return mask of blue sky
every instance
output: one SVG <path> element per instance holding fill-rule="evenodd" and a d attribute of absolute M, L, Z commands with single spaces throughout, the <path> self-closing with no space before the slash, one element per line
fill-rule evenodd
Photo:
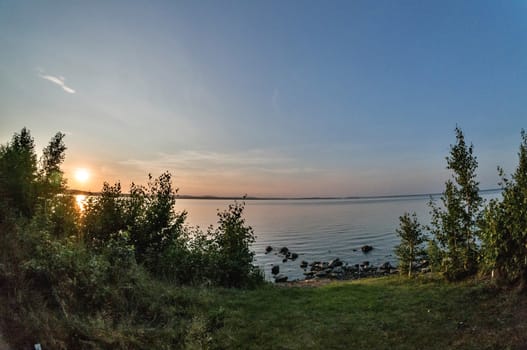
<path fill-rule="evenodd" d="M 0 1 L 0 140 L 6 143 L 14 132 L 27 125 L 41 148 L 57 130 L 65 132 L 68 151 L 65 165 L 70 187 L 99 190 L 103 181 L 143 182 L 150 171 L 154 176 L 167 169 L 173 173 L 175 183 L 183 194 L 325 196 L 440 192 L 447 176 L 445 160 L 457 123 L 474 144 L 480 165 L 479 178 L 482 188 L 497 187 L 496 165 L 514 170 L 520 131 L 527 122 L 527 1 L 143 1 Z M 93 176 L 88 183 L 77 183 L 72 175 L 78 167 L 88 168 Z"/>

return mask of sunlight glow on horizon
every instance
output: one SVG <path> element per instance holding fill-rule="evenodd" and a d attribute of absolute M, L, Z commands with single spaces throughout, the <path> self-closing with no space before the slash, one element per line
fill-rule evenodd
<path fill-rule="evenodd" d="M 393 195 L 439 192 L 450 175 L 444 164 L 457 124 L 464 132 L 478 159 L 480 188 L 495 188 L 500 180 L 495 168 L 499 165 L 510 173 L 516 165 L 520 130 L 526 127 L 527 53 L 525 4 L 517 2 L 418 2 L 403 2 L 394 7 L 392 2 L 343 1 L 299 3 L 278 1 L 235 2 L 227 6 L 219 2 L 179 2 L 160 0 L 145 6 L 139 2 L 59 2 L 52 6 L 44 2 L 0 2 L 0 45 L 7 54 L 0 55 L 0 139 L 4 142 L 24 126 L 31 130 L 40 150 L 57 130 L 64 133 L 67 148 L 63 175 L 70 190 L 101 192 L 104 183 L 121 185 L 123 194 L 128 192 L 131 184 L 147 185 L 150 172 L 154 178 L 168 170 L 180 195 L 297 197 Z"/>

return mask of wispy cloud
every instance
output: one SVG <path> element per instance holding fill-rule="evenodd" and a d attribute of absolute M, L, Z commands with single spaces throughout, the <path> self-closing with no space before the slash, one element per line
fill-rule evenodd
<path fill-rule="evenodd" d="M 167 170 L 176 169 L 180 172 L 189 173 L 193 173 L 197 171 L 203 173 L 220 172 L 239 173 L 256 172 L 261 173 L 282 174 L 311 173 L 319 171 L 318 169 L 302 166 L 295 159 L 275 152 L 260 150 L 251 150 L 240 152 L 227 153 L 204 151 L 187 150 L 169 154 L 165 153 L 158 154 L 157 157 L 146 160 L 136 159 L 131 159 L 120 162 L 123 165 L 133 166 L 144 169 Z"/>
<path fill-rule="evenodd" d="M 47 80 L 59 86 L 66 92 L 72 94 L 77 93 L 74 89 L 70 87 L 65 84 L 65 78 L 61 76 L 58 77 L 46 74 L 45 73 L 40 71 L 38 74 L 39 77 L 45 80 Z"/>

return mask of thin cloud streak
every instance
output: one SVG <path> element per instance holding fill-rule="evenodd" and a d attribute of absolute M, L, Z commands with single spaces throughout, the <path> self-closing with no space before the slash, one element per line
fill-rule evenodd
<path fill-rule="evenodd" d="M 70 87 L 65 84 L 65 78 L 60 76 L 56 77 L 51 75 L 47 75 L 39 72 L 38 76 L 43 79 L 51 82 L 59 86 L 66 92 L 71 94 L 75 94 L 77 92 L 72 88 Z"/>
<path fill-rule="evenodd" d="M 146 160 L 136 159 L 131 159 L 119 162 L 121 165 L 138 167 L 144 169 L 173 169 L 178 171 L 207 173 L 220 171 L 225 172 L 229 171 L 235 173 L 259 172 L 277 174 L 285 174 L 311 173 L 321 171 L 310 167 L 298 166 L 296 159 L 285 156 L 260 150 L 251 150 L 244 152 L 225 153 L 204 151 L 187 150 L 170 154 L 165 153 L 161 153 L 155 158 Z"/>

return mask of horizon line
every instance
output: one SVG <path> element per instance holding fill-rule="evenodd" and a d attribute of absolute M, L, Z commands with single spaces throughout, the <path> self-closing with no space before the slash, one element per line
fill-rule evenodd
<path fill-rule="evenodd" d="M 242 196 L 228 196 L 206 195 L 200 195 L 176 194 L 176 199 L 190 199 L 213 200 L 340 200 L 363 199 L 401 198 L 422 197 L 430 197 L 442 195 L 442 191 L 435 193 L 400 194 L 382 195 L 347 196 L 250 196 L 246 194 Z M 96 192 L 73 189 L 66 189 L 66 193 L 74 195 L 81 195 L 96 196 L 101 194 L 101 192 Z M 502 190 L 501 188 L 491 188 L 487 189 L 482 189 L 478 192 L 494 192 Z M 128 196 L 130 193 L 123 193 L 124 196 Z"/>

